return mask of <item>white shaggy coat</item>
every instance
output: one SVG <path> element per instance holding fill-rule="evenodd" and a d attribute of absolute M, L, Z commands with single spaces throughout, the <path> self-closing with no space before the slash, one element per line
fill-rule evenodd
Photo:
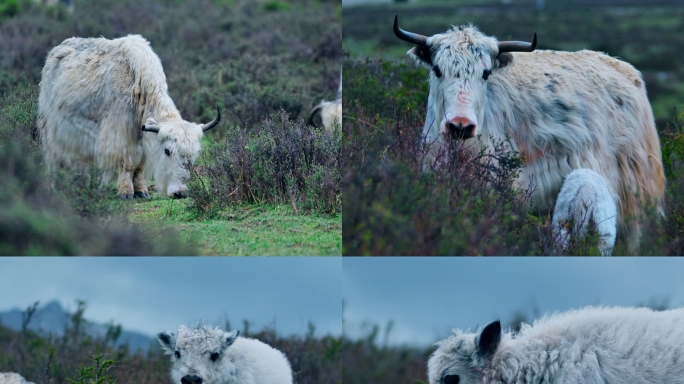
<path fill-rule="evenodd" d="M 49 52 L 43 69 L 40 86 L 38 127 L 46 163 L 50 169 L 65 167 L 80 169 L 95 164 L 104 171 L 103 182 L 108 182 L 117 176 L 119 194 L 123 197 L 149 197 L 145 177 L 153 174 L 157 192 L 179 197 L 183 195 L 189 175 L 188 166 L 193 164 L 200 152 L 200 140 L 203 135 L 202 126 L 183 120 L 168 92 L 166 79 L 160 60 L 143 37 L 136 35 L 110 40 L 102 38 L 69 38 Z M 159 133 L 141 131 L 143 125 L 159 128 Z"/>
<path fill-rule="evenodd" d="M 450 337 L 437 343 L 438 347 L 428 361 L 428 374 L 429 384 L 552 384 L 556 383 L 579 384 L 652 384 L 657 383 L 684 384 L 684 308 L 659 312 L 644 308 L 614 308 L 588 307 L 578 310 L 555 314 L 536 321 L 532 326 L 524 324 L 519 333 L 502 332 L 496 321 L 477 334 L 454 331 Z"/>
<path fill-rule="evenodd" d="M 31 382 L 28 382 L 20 375 L 17 373 L 11 372 L 9 373 L 0 373 L 0 384 L 35 384 Z"/>
<path fill-rule="evenodd" d="M 599 236 L 598 247 L 602 256 L 610 256 L 615 242 L 617 227 L 617 210 L 614 196 L 609 190 L 608 186 L 602 176 L 590 169 L 578 169 L 571 172 L 566 178 L 557 199 L 552 220 L 553 233 L 558 243 L 566 250 L 571 237 L 582 236 L 586 233 L 590 223 L 596 227 Z M 572 232 L 567 228 L 572 226 Z"/>
<path fill-rule="evenodd" d="M 618 196 L 618 222 L 621 235 L 631 242 L 630 247 L 636 252 L 641 231 L 640 216 L 650 203 L 661 209 L 665 185 L 659 140 L 643 80 L 639 71 L 629 64 L 601 53 L 590 51 L 569 52 L 538 50 L 533 52 L 499 53 L 497 39 L 485 35 L 472 26 L 460 26 L 427 38 L 427 47 L 415 47 L 407 53 L 419 64 L 430 69 L 427 112 L 423 134 L 430 149 L 423 168 L 430 170 L 449 136 L 449 122 L 470 120 L 474 125 L 473 137 L 466 140 L 464 146 L 476 151 L 482 148 L 493 148 L 493 141 L 504 141 L 523 158 L 524 166 L 518 180 L 518 186 L 527 187 L 531 180 L 535 188 L 532 198 L 536 213 L 547 214 L 553 206 L 564 179 L 573 169 L 584 168 L 594 170 L 606 180 L 610 190 Z"/>
<path fill-rule="evenodd" d="M 313 120 L 317 112 L 320 112 L 322 122 L 323 126 L 326 131 L 332 131 L 335 126 L 341 126 L 342 122 L 342 74 L 340 74 L 340 82 L 337 95 L 335 101 L 326 101 L 322 100 L 318 105 L 311 110 L 309 120 L 309 124 L 313 125 Z"/>
<path fill-rule="evenodd" d="M 191 328 L 181 325 L 175 334 L 165 331 L 158 334 L 158 339 L 165 353 L 170 356 L 172 364 L 171 374 L 172 382 L 176 384 L 187 383 L 193 384 L 200 378 L 202 384 L 293 384 L 291 366 L 283 353 L 260 341 L 254 339 L 238 337 L 240 331 L 224 332 L 219 327 L 213 328 L 200 324 Z M 211 358 L 214 352 L 216 358 L 214 362 Z"/>

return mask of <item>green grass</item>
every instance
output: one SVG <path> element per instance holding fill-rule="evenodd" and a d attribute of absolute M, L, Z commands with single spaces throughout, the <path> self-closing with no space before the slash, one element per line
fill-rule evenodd
<path fill-rule="evenodd" d="M 229 255 L 233 256 L 268 255 L 293 255 L 297 256 L 328 255 L 341 255 L 342 239 L 342 215 L 313 214 L 309 215 L 293 215 L 292 208 L 285 205 L 249 204 L 228 208 L 222 211 L 217 219 L 199 219 L 187 208 L 188 200 L 174 200 L 163 197 L 155 197 L 149 201 L 137 202 L 132 209 L 130 220 L 141 225 L 152 236 L 162 236 L 170 228 L 175 229 L 183 241 L 196 247 L 201 255 Z"/>

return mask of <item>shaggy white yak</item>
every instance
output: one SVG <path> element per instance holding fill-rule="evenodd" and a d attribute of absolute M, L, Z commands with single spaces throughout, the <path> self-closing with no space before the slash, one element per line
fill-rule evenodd
<path fill-rule="evenodd" d="M 464 140 L 463 146 L 477 153 L 482 149 L 492 151 L 496 142 L 505 142 L 511 150 L 519 153 L 524 165 L 517 180 L 517 187 L 527 188 L 532 180 L 534 191 L 532 199 L 535 214 L 547 214 L 553 206 L 564 179 L 572 170 L 580 168 L 592 169 L 603 176 L 613 192 L 617 193 L 619 236 L 627 240 L 631 252 L 638 252 L 643 215 L 651 204 L 661 212 L 665 186 L 659 137 L 641 73 L 628 63 L 598 52 L 585 50 L 574 52 L 536 50 L 536 34 L 532 43 L 500 40 L 482 33 L 474 26 L 455 26 L 444 33 L 426 36 L 401 30 L 395 17 L 394 30 L 398 38 L 416 44 L 408 53 L 417 63 L 429 70 L 429 91 L 423 136 L 428 147 L 423 169 L 428 170 L 440 165 L 447 140 Z"/>
<path fill-rule="evenodd" d="M 204 132 L 216 126 L 220 119 L 220 112 L 212 122 L 202 125 L 184 121 L 168 93 L 166 79 L 159 57 L 155 54 L 145 39 L 138 35 L 129 36 L 111 40 L 100 38 L 69 38 L 51 50 L 47 57 L 40 84 L 38 127 L 46 163 L 51 170 L 66 167 L 81 170 L 95 164 L 103 170 L 103 184 L 118 176 L 118 192 L 121 198 L 149 197 L 145 179 L 153 173 L 156 190 L 171 197 L 184 197 L 189 173 L 188 168 L 193 165 L 201 150 L 200 141 Z"/>
<path fill-rule="evenodd" d="M 35 384 L 31 382 L 27 382 L 22 376 L 17 373 L 11 372 L 7 373 L 0 373 L 0 384 Z"/>
<path fill-rule="evenodd" d="M 326 101 L 322 100 L 318 105 L 311 110 L 309 120 L 309 125 L 314 125 L 313 122 L 315 115 L 320 112 L 322 123 L 325 130 L 330 131 L 334 128 L 335 124 L 341 125 L 342 121 L 342 74 L 340 74 L 340 82 L 336 99 L 333 101 Z"/>
<path fill-rule="evenodd" d="M 552 220 L 553 233 L 558 243 L 566 250 L 571 237 L 582 236 L 586 233 L 590 223 L 596 227 L 599 236 L 598 243 L 599 250 L 602 256 L 610 256 L 615 242 L 617 227 L 617 210 L 614 195 L 610 191 L 605 179 L 597 173 L 588 169 L 578 169 L 571 172 L 566 178 L 557 199 Z M 572 225 L 572 232 L 567 228 Z"/>
<path fill-rule="evenodd" d="M 629 308 L 587 307 L 579 310 L 555 314 L 535 321 L 532 326 L 524 324 L 519 333 L 502 332 L 498 321 L 492 323 L 476 334 L 454 330 L 450 337 L 437 343 L 438 348 L 430 357 L 428 363 L 428 374 L 429 384 L 572 384 L 652 384 L 657 383 L 684 384 L 684 308 L 659 312 L 644 308 Z"/>
<path fill-rule="evenodd" d="M 254 339 L 238 337 L 240 331 L 224 332 L 219 328 L 212 328 L 201 323 L 197 326 L 191 328 L 181 325 L 175 334 L 165 331 L 158 334 L 158 339 L 166 355 L 170 355 L 172 364 L 171 373 L 172 383 L 179 384 L 293 384 L 291 366 L 283 353 L 260 341 Z"/>

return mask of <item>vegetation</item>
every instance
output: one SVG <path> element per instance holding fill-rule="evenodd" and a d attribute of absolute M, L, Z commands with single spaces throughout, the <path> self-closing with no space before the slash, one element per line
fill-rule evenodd
<path fill-rule="evenodd" d="M 169 383 L 170 359 L 158 348 L 152 348 L 147 353 L 139 352 L 131 353 L 127 345 L 113 346 L 121 332 L 121 326 L 111 323 L 104 337 L 98 338 L 89 336 L 85 331 L 85 304 L 79 301 L 77 310 L 71 315 L 71 323 L 67 325 L 62 336 L 39 334 L 27 328 L 38 303 L 25 311 L 22 331 L 13 331 L 0 325 L 0 372 L 17 372 L 28 380 L 39 384 L 58 383 L 150 383 Z M 319 336 L 315 334 L 315 326 L 310 324 L 306 335 L 281 336 L 277 334 L 275 327 L 266 327 L 259 332 L 249 331 L 250 322 L 245 321 L 241 336 L 256 338 L 284 352 L 291 364 L 296 384 L 339 384 L 341 375 L 340 359 L 341 351 L 341 338 L 329 335 Z M 227 321 L 226 328 L 231 329 Z"/>
<path fill-rule="evenodd" d="M 587 36 L 584 23 L 572 23 L 574 11 L 566 9 L 567 17 L 560 19 L 550 17 L 555 10 L 538 12 L 527 9 L 492 7 L 482 16 L 475 12 L 446 10 L 443 5 L 420 7 L 416 4 L 345 8 L 344 45 L 345 49 L 344 78 L 345 92 L 342 159 L 344 200 L 343 237 L 343 255 L 598 255 L 596 232 L 572 242 L 566 251 L 553 244 L 550 214 L 531 215 L 530 186 L 515 189 L 512 184 L 522 164 L 517 154 L 499 148 L 494 157 L 482 162 L 484 155 L 466 156 L 456 146 L 441 155 L 446 166 L 429 173 L 422 172 L 420 167 L 427 149 L 420 139 L 428 93 L 425 70 L 404 59 L 394 59 L 394 49 L 406 51 L 409 47 L 394 36 L 390 30 L 372 31 L 368 28 L 380 28 L 385 17 L 389 27 L 394 13 L 407 15 L 402 23 L 408 30 L 428 34 L 446 30 L 447 25 L 472 21 L 487 33 L 509 39 L 525 39 L 523 29 L 537 30 L 541 48 L 572 49 L 557 29 L 573 25 L 572 34 Z M 640 254 L 677 255 L 684 253 L 684 205 L 680 192 L 684 186 L 681 171 L 684 157 L 684 114 L 678 114 L 672 122 L 660 120 L 659 129 L 667 178 L 665 220 L 659 223 L 657 214 L 649 214 Z M 632 61 L 639 69 L 655 68 L 680 77 L 679 68 L 666 67 L 665 58 L 651 57 L 647 65 Z M 640 33 L 651 36 L 670 36 L 661 24 L 651 24 L 652 29 L 640 29 Z M 616 18 L 620 16 L 610 9 L 599 8 L 591 13 Z M 629 251 L 619 240 L 613 254 L 625 254 Z M 380 50 L 380 57 L 362 57 L 374 49 Z M 492 12 L 507 14 L 507 22 L 492 16 Z M 605 27 L 587 30 L 601 37 Z M 653 97 L 652 81 L 647 77 L 648 92 Z M 664 23 L 672 28 L 679 28 L 683 25 L 677 21 L 674 26 Z M 577 42 L 586 45 L 594 39 Z M 643 47 L 654 48 L 642 40 Z M 624 39 L 623 44 L 638 44 Z"/>
<path fill-rule="evenodd" d="M 3 12 L 0 18 L 0 150 L 0 172 L 5 186 L 0 193 L 0 254 L 42 254 L 61 255 L 86 254 L 126 255 L 133 254 L 340 254 L 341 231 L 341 131 L 326 132 L 304 124 L 310 109 L 321 100 L 333 98 L 338 88 L 341 52 L 341 4 L 320 0 L 291 0 L 260 3 L 244 0 L 202 0 L 188 3 L 169 0 L 107 0 L 77 3 L 73 14 L 19 0 L 16 13 Z M 189 199 L 163 205 L 159 196 L 150 201 L 118 202 L 110 186 L 101 186 L 97 168 L 78 176 L 71 174 L 47 175 L 42 159 L 36 125 L 38 84 L 47 51 L 71 36 L 114 38 L 137 33 L 147 38 L 163 63 L 171 96 L 186 120 L 204 122 L 214 118 L 216 101 L 220 104 L 223 117 L 220 127 L 209 132 L 190 184 Z M 237 237 L 230 227 L 245 219 L 255 231 Z M 195 238 L 223 239 L 224 245 L 212 240 L 190 241 Z M 253 244 L 257 237 L 263 244 Z"/>

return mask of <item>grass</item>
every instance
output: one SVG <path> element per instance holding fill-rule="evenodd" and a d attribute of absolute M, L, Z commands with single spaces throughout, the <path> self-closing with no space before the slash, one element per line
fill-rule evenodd
<path fill-rule="evenodd" d="M 327 214 L 313 213 L 309 215 L 293 215 L 291 207 L 284 205 L 258 204 L 247 204 L 227 208 L 218 213 L 220 218 L 198 219 L 186 207 L 187 202 L 160 197 L 156 197 L 149 201 L 134 204 L 129 220 L 145 228 L 147 232 L 153 236 L 163 236 L 166 228 L 173 228 L 177 230 L 181 239 L 196 248 L 200 255 L 230 255 L 234 256 L 273 255 L 341 255 L 342 240 L 341 236 L 342 220 L 341 214 Z"/>

